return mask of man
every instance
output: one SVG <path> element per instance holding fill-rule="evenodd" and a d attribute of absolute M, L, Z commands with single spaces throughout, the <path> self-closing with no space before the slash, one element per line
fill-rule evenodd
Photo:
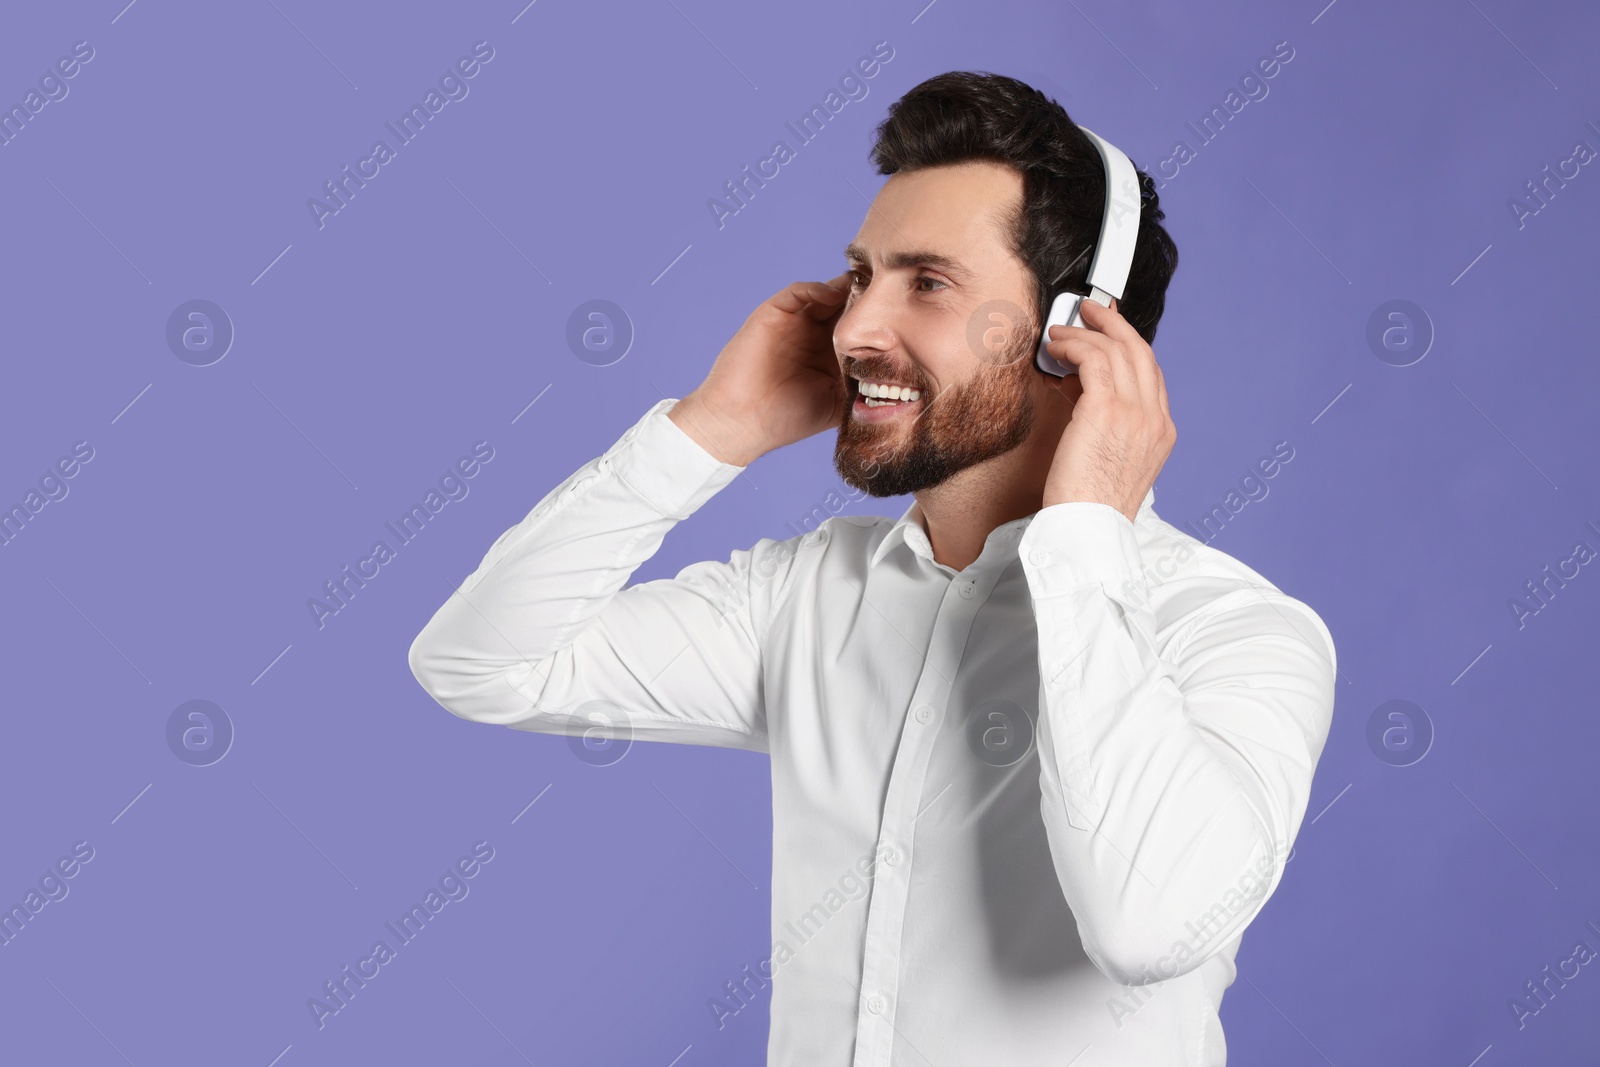
<path fill-rule="evenodd" d="M 1226 1051 L 1217 1013 L 1242 932 L 1278 884 L 1305 810 L 1333 710 L 1334 645 L 1318 615 L 1252 570 L 1158 518 L 1151 486 L 1176 437 L 1151 345 L 1176 256 L 1149 176 L 1125 310 L 1084 301 L 1085 327 L 1053 327 L 1047 352 L 1079 372 L 1059 379 L 1033 365 L 1039 327 L 1055 284 L 1082 285 L 1105 191 L 1097 151 L 1056 103 L 1011 78 L 956 71 L 913 88 L 879 128 L 874 157 L 886 180 L 847 252 L 850 270 L 829 282 L 795 282 L 755 309 L 688 397 L 663 401 L 505 533 L 414 642 L 409 662 L 421 685 L 458 717 L 525 730 L 735 747 L 770 753 L 773 781 L 773 955 L 746 989 L 771 986 L 771 1065 L 1223 1065 Z M 839 475 L 870 495 L 914 495 L 901 519 L 836 515 L 808 533 L 684 568 L 676 577 L 623 587 L 669 532 L 762 454 L 836 426 Z"/>

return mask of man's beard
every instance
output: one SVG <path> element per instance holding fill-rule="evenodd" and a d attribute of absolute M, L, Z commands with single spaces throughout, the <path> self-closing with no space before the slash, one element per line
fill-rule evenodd
<path fill-rule="evenodd" d="M 874 497 L 891 497 L 913 493 L 938 485 L 964 469 L 1015 449 L 1029 437 L 1036 416 L 1030 385 L 1039 333 L 1024 328 L 1000 355 L 985 355 L 972 378 L 930 399 L 907 427 L 899 424 L 903 419 L 880 424 L 857 422 L 847 407 L 840 426 L 833 463 L 845 483 Z M 889 377 L 887 365 L 875 366 L 873 360 L 861 360 L 851 365 L 870 379 L 877 372 Z"/>

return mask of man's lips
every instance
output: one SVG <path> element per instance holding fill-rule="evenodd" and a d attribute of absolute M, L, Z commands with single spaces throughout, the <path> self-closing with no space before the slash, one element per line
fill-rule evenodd
<path fill-rule="evenodd" d="M 925 402 L 925 397 L 920 397 L 913 401 L 901 401 L 872 406 L 868 406 L 866 402 L 868 398 L 857 390 L 851 411 L 854 420 L 864 422 L 881 422 L 902 416 L 920 412 Z"/>

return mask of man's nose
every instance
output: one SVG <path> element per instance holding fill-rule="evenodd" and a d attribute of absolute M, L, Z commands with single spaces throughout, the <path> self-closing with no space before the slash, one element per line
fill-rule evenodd
<path fill-rule="evenodd" d="M 834 336 L 836 350 L 844 354 L 860 347 L 886 350 L 894 346 L 896 313 L 886 287 L 880 283 L 876 287 L 870 284 L 855 290 L 835 327 Z"/>

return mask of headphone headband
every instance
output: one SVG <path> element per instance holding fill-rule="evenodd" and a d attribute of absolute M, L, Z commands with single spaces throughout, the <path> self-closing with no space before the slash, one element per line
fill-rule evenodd
<path fill-rule="evenodd" d="M 1136 169 L 1124 153 L 1085 127 L 1079 126 L 1099 151 L 1107 176 L 1102 226 L 1088 277 L 1090 287 L 1120 300 L 1130 271 L 1137 237 L 1142 201 Z"/>
<path fill-rule="evenodd" d="M 1060 362 L 1048 354 L 1049 328 L 1053 325 L 1083 326 L 1079 310 L 1082 300 L 1089 298 L 1108 308 L 1113 298 L 1121 300 L 1133 260 L 1143 200 L 1136 169 L 1124 153 L 1085 127 L 1078 126 L 1099 151 L 1106 177 L 1102 223 L 1087 278 L 1090 291 L 1087 297 L 1068 291 L 1061 291 L 1054 296 L 1036 349 L 1035 364 L 1040 370 L 1058 377 L 1076 373 L 1073 364 Z"/>

